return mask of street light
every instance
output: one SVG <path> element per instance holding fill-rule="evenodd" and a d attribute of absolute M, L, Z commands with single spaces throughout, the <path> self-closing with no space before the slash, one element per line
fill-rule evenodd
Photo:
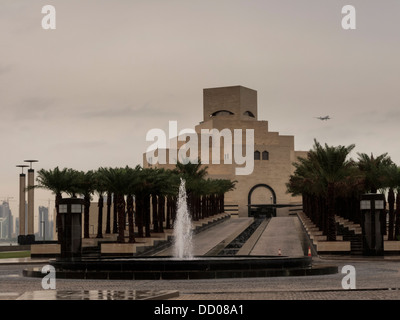
<path fill-rule="evenodd" d="M 61 220 L 62 230 L 63 234 L 61 242 L 61 259 L 72 259 L 81 257 L 82 239 L 82 218 L 81 218 L 84 201 L 83 199 L 73 198 L 66 198 L 60 200 L 59 205 L 59 213 L 61 216 Z"/>
<path fill-rule="evenodd" d="M 25 220 L 25 213 L 26 215 L 25 208 L 25 180 L 24 168 L 29 167 L 28 165 L 17 165 L 15 166 L 21 168 L 21 173 L 19 177 L 20 182 L 19 187 L 19 227 L 18 244 L 22 245 L 26 244 Z"/>
<path fill-rule="evenodd" d="M 34 230 L 34 180 L 34 169 L 32 169 L 32 164 L 36 162 L 38 162 L 38 160 L 24 160 L 24 162 L 26 162 L 30 164 L 30 168 L 28 170 L 28 225 L 27 236 L 27 240 L 29 244 L 34 243 L 35 239 Z"/>
<path fill-rule="evenodd" d="M 365 194 L 361 196 L 360 206 L 361 214 L 362 212 L 363 240 L 364 254 L 369 255 L 383 255 L 384 251 L 384 247 L 383 234 L 382 229 L 381 220 L 385 213 L 385 196 L 382 194 Z"/>

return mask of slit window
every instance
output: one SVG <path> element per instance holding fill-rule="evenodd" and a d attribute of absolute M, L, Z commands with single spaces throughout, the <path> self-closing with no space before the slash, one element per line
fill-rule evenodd
<path fill-rule="evenodd" d="M 250 117 L 255 118 L 255 117 L 253 113 L 249 111 L 245 111 L 243 114 Z"/>

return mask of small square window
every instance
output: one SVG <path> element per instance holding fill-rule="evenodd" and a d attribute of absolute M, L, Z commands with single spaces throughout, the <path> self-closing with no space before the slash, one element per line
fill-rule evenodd
<path fill-rule="evenodd" d="M 382 200 L 375 200 L 375 209 L 379 209 L 380 210 L 384 209 L 384 201 Z"/>
<path fill-rule="evenodd" d="M 361 200 L 360 205 L 360 209 L 363 210 L 369 210 L 371 209 L 371 205 L 369 200 Z"/>

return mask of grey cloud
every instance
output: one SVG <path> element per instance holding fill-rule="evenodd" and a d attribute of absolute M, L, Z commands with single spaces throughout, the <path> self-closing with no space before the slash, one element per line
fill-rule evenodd
<path fill-rule="evenodd" d="M 148 104 L 147 104 L 139 108 L 136 108 L 129 106 L 116 107 L 93 109 L 87 111 L 83 111 L 80 115 L 84 118 L 110 118 L 133 117 L 145 117 L 145 118 L 157 116 L 157 117 L 172 116 L 176 115 L 178 113 L 170 110 L 166 111 L 159 108 L 152 107 Z"/>
<path fill-rule="evenodd" d="M 24 120 L 28 119 L 30 120 L 47 119 L 53 116 L 56 110 L 53 108 L 56 104 L 54 99 L 47 98 L 36 96 L 38 97 L 27 97 L 15 103 L 12 109 L 12 113 L 16 119 L 20 120 Z"/>
<path fill-rule="evenodd" d="M 9 72 L 13 69 L 11 65 L 8 65 L 0 64 L 0 76 L 1 76 L 8 73 Z"/>
<path fill-rule="evenodd" d="M 52 145 L 51 148 L 52 149 L 60 150 L 70 148 L 87 150 L 88 149 L 95 149 L 102 148 L 108 145 L 109 144 L 105 141 L 101 140 L 93 140 L 89 141 L 77 141 L 63 142 Z"/>

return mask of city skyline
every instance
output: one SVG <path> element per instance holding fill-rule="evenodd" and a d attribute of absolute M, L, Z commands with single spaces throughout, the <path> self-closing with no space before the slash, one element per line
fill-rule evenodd
<path fill-rule="evenodd" d="M 16 240 L 19 233 L 19 213 L 16 214 L 11 211 L 9 202 L 3 201 L 0 205 L 0 241 L 11 240 Z M 53 240 L 53 225 L 54 221 L 52 211 L 49 215 L 49 208 L 51 207 L 38 206 L 38 215 L 35 215 L 34 227 L 35 231 L 36 240 L 43 240 L 43 237 L 48 240 Z M 27 209 L 28 205 L 26 201 L 25 205 L 26 225 L 27 229 Z M 7 220 L 11 217 L 11 223 Z"/>
<path fill-rule="evenodd" d="M 177 121 L 178 129 L 195 127 L 202 119 L 202 88 L 237 85 L 253 88 L 258 92 L 259 119 L 268 121 L 270 130 L 295 137 L 295 150 L 310 150 L 315 137 L 319 142 L 334 145 L 356 144 L 354 159 L 357 152 L 380 154 L 386 152 L 400 165 L 400 152 L 396 147 L 400 115 L 398 89 L 400 81 L 399 45 L 400 23 L 398 17 L 400 3 L 389 0 L 383 4 L 372 1 L 350 1 L 356 10 L 357 25 L 355 30 L 344 30 L 341 25 L 342 7 L 350 3 L 343 1 L 323 3 L 313 0 L 299 1 L 207 1 L 112 1 L 51 1 L 57 12 L 57 30 L 43 30 L 41 25 L 43 1 L 5 0 L 0 15 L 1 60 L 0 65 L 0 103 L 2 110 L 0 134 L 4 154 L 0 168 L 0 201 L 10 197 L 10 206 L 14 216 L 18 214 L 18 177 L 20 170 L 15 167 L 26 159 L 39 159 L 34 165 L 35 173 L 41 168 L 68 167 L 80 170 L 96 169 L 102 166 L 135 166 L 142 163 L 142 156 L 149 144 L 146 140 L 146 133 L 153 128 L 167 129 L 170 121 Z M 38 189 L 35 193 L 35 217 L 39 206 L 54 206 L 54 194 Z M 314 118 L 328 115 L 333 119 L 322 121 Z"/>

